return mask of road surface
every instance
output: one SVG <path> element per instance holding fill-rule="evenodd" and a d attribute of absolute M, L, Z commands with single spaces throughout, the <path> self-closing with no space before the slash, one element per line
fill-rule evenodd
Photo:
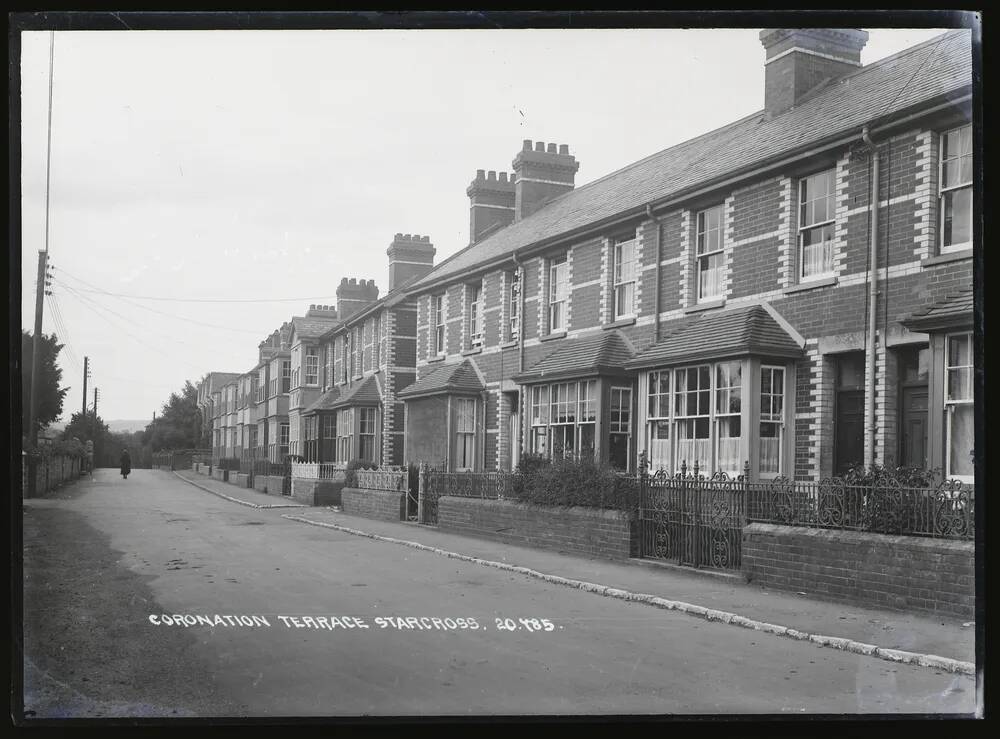
<path fill-rule="evenodd" d="M 104 470 L 45 499 L 24 501 L 25 709 L 32 718 L 75 716 L 415 716 L 442 715 L 972 712 L 976 693 L 973 678 L 857 655 L 605 597 L 434 554 L 283 519 L 287 509 L 258 510 L 227 502 L 162 471 L 135 470 L 127 481 Z"/>

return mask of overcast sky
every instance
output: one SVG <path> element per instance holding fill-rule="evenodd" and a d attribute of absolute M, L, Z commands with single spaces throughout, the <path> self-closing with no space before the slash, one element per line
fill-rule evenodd
<path fill-rule="evenodd" d="M 82 358 L 88 354 L 104 420 L 150 418 L 172 391 L 212 370 L 246 372 L 256 363 L 258 343 L 277 326 L 317 302 L 333 303 L 341 277 L 374 278 L 384 294 L 388 278 L 386 249 L 396 232 L 429 234 L 440 261 L 468 243 L 468 185 L 478 168 L 507 171 L 524 138 L 568 145 L 579 162 L 578 186 L 675 144 L 755 112 L 763 107 L 764 53 L 756 29 L 734 30 L 170 31 L 58 32 L 55 36 L 50 208 L 50 258 L 57 281 L 46 304 L 44 330 L 68 345 L 60 359 L 69 393 L 63 419 L 81 408 Z M 37 251 L 44 247 L 44 202 L 49 32 L 24 32 L 22 36 L 22 326 L 32 330 Z M 867 64 L 937 35 L 942 31 L 873 29 L 861 60 Z"/>

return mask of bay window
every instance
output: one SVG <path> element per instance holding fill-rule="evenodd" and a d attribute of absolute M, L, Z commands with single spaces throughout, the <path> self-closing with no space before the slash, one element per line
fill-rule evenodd
<path fill-rule="evenodd" d="M 761 476 L 774 476 L 780 473 L 782 465 L 782 452 L 784 433 L 784 384 L 785 372 L 783 367 L 761 366 L 759 446 L 758 457 L 759 472 Z"/>
<path fill-rule="evenodd" d="M 945 446 L 946 476 L 972 483 L 974 476 L 974 450 L 975 444 L 974 429 L 972 333 L 968 332 L 946 336 L 945 422 L 946 442 Z"/>
<path fill-rule="evenodd" d="M 634 234 L 628 238 L 617 240 L 614 249 L 614 319 L 635 315 L 636 274 L 636 240 Z"/>
<path fill-rule="evenodd" d="M 561 383 L 552 385 L 550 389 L 551 404 L 550 417 L 551 448 L 553 456 L 573 457 L 575 452 L 575 440 L 577 401 L 577 383 Z"/>
<path fill-rule="evenodd" d="M 667 471 L 671 470 L 670 439 L 670 386 L 672 374 L 671 370 L 652 371 L 648 375 L 648 406 L 647 415 L 648 429 L 647 446 L 650 472 L 655 472 L 662 469 Z"/>
<path fill-rule="evenodd" d="M 288 454 L 290 425 L 287 423 L 281 423 L 279 427 L 279 458 L 283 461 L 285 456 Z"/>
<path fill-rule="evenodd" d="M 323 462 L 338 461 L 336 446 L 337 429 L 336 426 L 336 416 L 333 414 L 327 414 L 322 416 L 321 429 L 322 433 L 321 438 L 321 458 Z"/>
<path fill-rule="evenodd" d="M 533 386 L 530 391 L 529 401 L 530 437 L 528 442 L 530 451 L 536 454 L 566 458 L 581 457 L 593 457 L 595 451 L 597 403 L 597 380 L 583 380 Z"/>
<path fill-rule="evenodd" d="M 359 432 L 359 458 L 367 462 L 376 462 L 376 425 L 377 409 L 373 407 L 362 407 L 357 409 L 358 414 Z"/>
<path fill-rule="evenodd" d="M 281 391 L 282 394 L 286 394 L 290 391 L 291 375 L 291 360 L 282 360 Z"/>
<path fill-rule="evenodd" d="M 475 461 L 476 400 L 468 398 L 456 398 L 455 414 L 456 432 L 455 467 L 456 471 L 470 471 L 474 469 Z"/>
<path fill-rule="evenodd" d="M 532 453 L 544 456 L 548 454 L 548 448 L 549 390 L 548 386 L 535 386 L 531 388 L 530 405 L 531 433 L 529 448 Z"/>
<path fill-rule="evenodd" d="M 314 386 L 319 384 L 319 357 L 316 348 L 311 348 L 307 350 L 305 361 L 305 384 Z"/>
<path fill-rule="evenodd" d="M 336 460 L 339 462 L 346 462 L 353 459 L 353 444 L 354 422 L 353 409 L 347 408 L 337 412 L 336 417 Z"/>
<path fill-rule="evenodd" d="M 940 170 L 941 252 L 956 251 L 972 247 L 972 204 L 973 200 L 972 181 L 972 126 L 964 126 L 957 129 L 943 133 L 940 139 Z"/>
<path fill-rule="evenodd" d="M 711 367 L 707 365 L 676 370 L 675 423 L 677 443 L 676 458 L 679 462 L 686 462 L 690 470 L 696 462 L 702 471 L 710 470 L 711 450 L 710 406 L 711 394 Z"/>
<path fill-rule="evenodd" d="M 836 201 L 835 170 L 831 169 L 802 179 L 799 184 L 799 251 L 800 279 L 809 280 L 832 275 Z"/>
<path fill-rule="evenodd" d="M 737 475 L 741 472 L 742 410 L 742 363 L 738 361 L 717 364 L 716 370 L 716 405 L 715 409 L 716 439 L 715 470 Z"/>
<path fill-rule="evenodd" d="M 548 289 L 549 311 L 549 333 L 566 329 L 566 304 L 568 296 L 568 266 L 566 256 L 561 258 L 552 260 L 549 265 L 549 284 Z"/>
<path fill-rule="evenodd" d="M 723 234 L 723 206 L 720 205 L 697 213 L 696 253 L 697 261 L 697 298 L 699 302 L 713 300 L 722 297 L 722 291 L 724 271 Z"/>
<path fill-rule="evenodd" d="M 610 392 L 609 454 L 609 462 L 612 467 L 623 470 L 628 470 L 631 453 L 631 406 L 632 392 L 630 387 L 611 387 Z"/>

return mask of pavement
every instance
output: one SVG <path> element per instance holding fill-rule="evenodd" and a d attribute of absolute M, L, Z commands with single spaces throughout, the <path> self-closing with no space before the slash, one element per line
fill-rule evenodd
<path fill-rule="evenodd" d="M 803 632 L 841 638 L 886 649 L 938 656 L 967 663 L 975 663 L 975 623 L 825 601 L 803 594 L 766 590 L 745 581 L 739 574 L 723 574 L 637 559 L 621 563 L 517 546 L 443 531 L 435 527 L 406 522 L 397 523 L 352 516 L 327 508 L 306 507 L 294 512 L 294 520 L 304 519 L 392 539 L 404 540 L 486 561 L 504 563 L 559 577 L 696 605 Z M 275 503 L 275 497 L 246 490 L 186 470 L 177 474 L 212 491 L 255 504 Z"/>
<path fill-rule="evenodd" d="M 24 503 L 24 715 L 30 723 L 69 717 L 185 717 L 615 715 L 976 713 L 982 680 L 931 666 L 894 662 L 585 591 L 536 576 L 555 573 L 705 603 L 751 608 L 754 597 L 724 600 L 725 592 L 742 592 L 730 581 L 625 563 L 617 564 L 507 547 L 406 524 L 379 523 L 313 508 L 271 509 L 256 506 L 290 501 L 194 476 L 198 487 L 169 472 L 137 470 L 125 482 L 112 470 L 98 470 L 96 475 Z M 499 568 L 503 561 L 533 566 L 536 575 Z"/>

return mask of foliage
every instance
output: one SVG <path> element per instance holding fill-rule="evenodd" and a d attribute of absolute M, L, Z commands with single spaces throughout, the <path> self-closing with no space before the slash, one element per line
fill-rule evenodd
<path fill-rule="evenodd" d="M 412 462 L 407 465 L 408 478 L 407 479 L 407 490 L 413 495 L 417 495 L 419 491 L 419 466 Z"/>
<path fill-rule="evenodd" d="M 345 472 L 345 487 L 356 487 L 356 478 L 355 471 L 359 469 L 368 470 L 374 470 L 379 468 L 376 464 L 359 459 L 355 459 L 348 462 Z"/>
<path fill-rule="evenodd" d="M 102 418 L 91 413 L 84 414 L 78 411 L 72 415 L 69 423 L 63 431 L 61 438 L 67 440 L 75 438 L 82 442 L 92 441 L 95 465 L 106 466 L 105 458 L 111 448 L 111 435 L 107 425 Z"/>
<path fill-rule="evenodd" d="M 877 464 L 867 468 L 861 465 L 850 468 L 843 478 L 846 484 L 855 486 L 870 487 L 892 485 L 915 488 L 933 488 L 939 484 L 943 476 L 943 470 L 939 468 L 928 469 L 913 467 L 887 467 Z"/>
<path fill-rule="evenodd" d="M 857 519 L 857 525 L 868 531 L 899 534 L 908 534 L 920 527 L 926 515 L 926 500 L 922 490 L 935 488 L 943 478 L 941 468 L 928 469 L 909 467 L 887 467 L 877 464 L 868 468 L 857 466 L 850 469 L 842 478 L 848 486 L 845 507 L 849 517 Z"/>
<path fill-rule="evenodd" d="M 522 502 L 550 506 L 578 506 L 617 510 L 631 512 L 637 504 L 637 493 L 634 478 L 622 475 L 609 466 L 596 462 L 593 458 L 541 460 L 533 455 L 526 455 L 521 458 L 512 488 L 512 497 Z"/>
<path fill-rule="evenodd" d="M 39 367 L 39 392 L 37 397 L 36 420 L 38 428 L 43 428 L 60 417 L 62 413 L 64 399 L 70 388 L 59 387 L 62 380 L 62 371 L 57 364 L 57 357 L 63 345 L 58 343 L 55 334 L 47 336 L 43 333 L 40 337 L 40 354 L 42 362 Z M 33 334 L 22 329 L 21 364 L 22 390 L 22 411 L 26 426 L 30 407 L 31 379 L 33 360 Z"/>
<path fill-rule="evenodd" d="M 180 393 L 171 393 L 167 402 L 162 406 L 160 414 L 148 425 L 143 433 L 143 444 L 155 452 L 163 450 L 198 448 L 202 438 L 202 419 L 197 404 L 197 391 L 190 381 L 186 381 Z"/>

